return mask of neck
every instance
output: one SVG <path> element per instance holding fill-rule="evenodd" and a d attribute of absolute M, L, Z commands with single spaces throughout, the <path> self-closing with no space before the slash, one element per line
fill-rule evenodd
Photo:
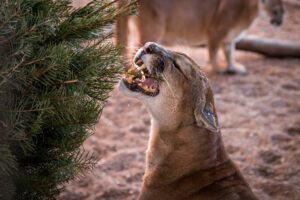
<path fill-rule="evenodd" d="M 237 169 L 225 153 L 221 138 L 220 133 L 213 133 L 205 129 L 197 127 L 196 125 L 190 125 L 182 126 L 176 130 L 172 131 L 163 131 L 155 121 L 152 125 L 152 129 L 147 152 L 147 165 L 139 200 L 150 200 L 154 199 L 159 200 L 171 199 L 175 200 L 188 199 L 211 200 L 220 199 L 235 199 L 237 195 L 244 199 L 254 200 L 256 198 L 247 184 Z"/>
<path fill-rule="evenodd" d="M 167 184 L 173 182 L 186 175 L 198 171 L 203 171 L 215 168 L 216 167 L 221 166 L 229 161 L 224 149 L 220 133 L 213 133 L 204 128 L 200 128 L 193 124 L 180 127 L 176 130 L 171 131 L 171 130 L 166 131 L 162 130 L 158 124 L 153 121 L 147 153 L 145 178 L 149 184 L 157 182 Z"/>

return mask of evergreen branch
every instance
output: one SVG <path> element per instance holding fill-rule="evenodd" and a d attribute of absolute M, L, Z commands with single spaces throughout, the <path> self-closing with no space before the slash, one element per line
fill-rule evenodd
<path fill-rule="evenodd" d="M 23 64 L 25 60 L 25 56 L 24 55 L 21 59 L 21 61 L 12 68 L 8 70 L 10 71 L 4 72 L 2 72 L 1 75 L 2 77 L 3 75 L 6 76 L 8 79 L 10 77 L 12 73 L 14 73 L 21 65 L 22 67 L 22 63 Z"/>
<path fill-rule="evenodd" d="M 33 112 L 41 111 L 50 110 L 54 110 L 54 108 L 45 108 L 41 109 L 35 109 L 21 110 L 0 110 L 0 112 L 14 113 L 18 113 Z"/>
<path fill-rule="evenodd" d="M 0 175 L 5 175 L 7 176 L 13 173 L 13 171 L 17 170 L 16 164 L 16 160 L 15 156 L 13 156 L 9 148 L 10 148 L 9 145 L 5 144 L 0 144 Z"/>
<path fill-rule="evenodd" d="M 107 3 L 101 7 L 100 7 L 89 14 L 85 16 L 88 17 L 88 18 L 93 16 L 93 15 L 97 14 L 102 11 L 114 5 L 115 4 L 117 4 L 115 3 L 121 0 L 113 0 Z M 98 2 L 95 0 L 89 3 L 84 7 L 87 7 L 94 6 L 95 2 L 96 3 Z"/>
<path fill-rule="evenodd" d="M 82 8 L 74 9 L 70 6 L 71 0 L 21 0 L 19 1 L 5 1 L 0 6 L 0 22 L 0 58 L 2 62 L 0 72 L 0 126 L 5 129 L 4 134 L 0 133 L 0 154 L 2 144 L 6 145 L 11 152 L 12 158 L 7 150 L 4 156 L 0 158 L 0 171 L 14 170 L 2 180 L 9 180 L 16 189 L 9 193 L 12 199 L 53 199 L 63 189 L 62 185 L 93 167 L 96 161 L 93 155 L 86 152 L 80 147 L 84 140 L 91 135 L 92 127 L 97 123 L 109 94 L 121 72 L 120 55 L 120 48 L 112 45 L 109 40 L 112 36 L 111 26 L 116 18 L 127 13 L 133 9 L 133 3 L 119 9 L 115 7 L 116 0 L 108 1 L 94 1 Z M 16 169 L 2 167 L 15 162 Z"/>
<path fill-rule="evenodd" d="M 68 84 L 76 83 L 81 82 L 77 79 L 75 80 L 68 80 L 63 82 L 63 83 Z"/>

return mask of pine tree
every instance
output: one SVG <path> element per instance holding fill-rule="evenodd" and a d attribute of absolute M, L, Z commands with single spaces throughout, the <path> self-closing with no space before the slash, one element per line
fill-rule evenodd
<path fill-rule="evenodd" d="M 110 41 L 111 35 L 111 25 L 117 17 L 133 9 L 132 3 L 121 9 L 115 8 L 115 1 L 94 1 L 81 8 L 76 9 L 72 7 L 69 0 L 0 0 L 0 143 L 0 199 L 53 199 L 63 189 L 62 185 L 86 170 L 91 169 L 96 161 L 93 155 L 85 151 L 80 147 L 84 140 L 92 134 L 92 128 L 97 122 L 109 93 L 120 73 L 120 48 L 113 46 Z"/>

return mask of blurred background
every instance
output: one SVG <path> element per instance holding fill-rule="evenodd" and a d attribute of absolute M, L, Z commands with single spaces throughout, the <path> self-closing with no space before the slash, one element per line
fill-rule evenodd
<path fill-rule="evenodd" d="M 217 109 L 224 141 L 227 151 L 244 175 L 259 198 L 266 200 L 295 200 L 300 199 L 300 72 L 300 59 L 281 59 L 269 58 L 253 53 L 237 51 L 236 59 L 247 66 L 248 74 L 244 76 L 231 76 L 213 75 L 209 77 L 214 90 Z M 144 158 L 147 145 L 150 122 L 149 114 L 141 103 L 123 96 L 115 88 L 108 102 L 96 127 L 96 133 L 85 142 L 84 147 L 100 156 L 100 160 L 93 171 L 85 176 L 69 183 L 59 199 L 77 200 L 81 199 L 88 200 L 92 199 L 101 200 L 127 200 L 136 199 L 139 191 L 144 170 Z M 261 37 L 300 42 L 300 0 L 284 0 L 285 13 L 283 25 L 279 27 L 272 27 L 262 13 L 257 20 L 246 33 Z M 182 46 L 174 46 L 170 48 L 187 53 L 201 66 L 205 66 L 208 57 L 206 49 Z M 80 0 L 74 0 L 73 4 L 77 7 L 85 5 L 88 1 Z M 137 34 L 132 23 L 130 23 L 131 30 L 130 37 L 135 38 Z"/>

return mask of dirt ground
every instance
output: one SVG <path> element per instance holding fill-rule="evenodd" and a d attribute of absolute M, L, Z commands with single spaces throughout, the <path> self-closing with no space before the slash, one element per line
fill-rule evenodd
<path fill-rule="evenodd" d="M 230 156 L 240 169 L 259 198 L 263 200 L 300 200 L 300 68 L 300 59 L 270 59 L 251 53 L 237 52 L 237 60 L 247 66 L 248 72 L 247 76 L 228 76 L 214 75 L 209 78 L 214 89 L 216 104 L 224 142 Z M 150 122 L 149 116 L 145 108 L 140 102 L 123 96 L 115 89 L 112 93 L 99 122 L 96 127 L 96 133 L 85 142 L 85 148 L 92 151 L 102 157 L 92 172 L 66 185 L 66 189 L 58 199 L 65 200 L 131 200 L 136 199 L 141 185 L 141 181 L 144 170 L 144 157 L 147 144 Z M 296 41 L 300 41 L 300 0 L 285 0 L 286 13 L 284 25 L 279 28 L 270 27 L 272 26 L 261 16 L 248 33 L 266 37 Z M 175 49 L 186 52 L 201 65 L 205 63 L 207 55 L 206 51 L 194 48 L 180 47 L 175 47 Z"/>

